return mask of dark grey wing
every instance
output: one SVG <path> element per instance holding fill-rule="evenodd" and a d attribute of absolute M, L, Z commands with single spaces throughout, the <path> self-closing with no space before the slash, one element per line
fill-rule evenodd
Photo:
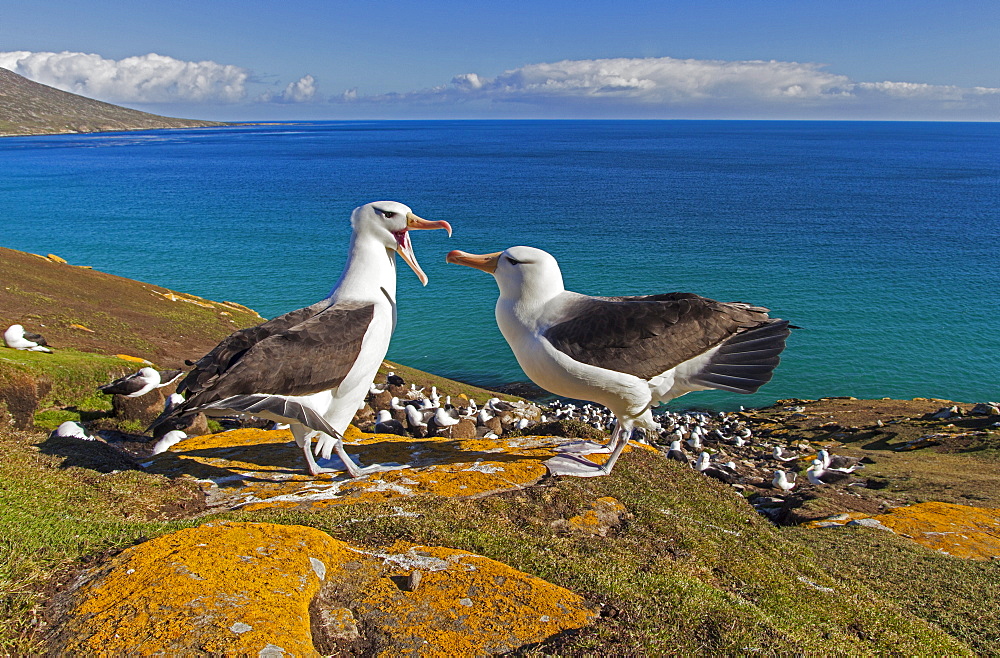
<path fill-rule="evenodd" d="M 238 330 L 223 340 L 208 353 L 192 364 L 195 368 L 177 385 L 177 392 L 194 395 L 212 386 L 213 382 L 246 354 L 255 345 L 269 337 L 287 330 L 305 321 L 319 313 L 330 305 L 330 301 L 325 299 L 312 305 L 295 310 L 272 319 L 256 326 Z"/>
<path fill-rule="evenodd" d="M 303 322 L 285 331 L 267 337 L 246 350 L 242 357 L 214 379 L 209 387 L 190 397 L 175 409 L 173 416 L 196 411 L 197 407 L 233 396 L 255 394 L 286 395 L 307 395 L 335 388 L 344 380 L 353 366 L 361 349 L 362 342 L 374 316 L 374 304 L 362 304 L 350 303 L 331 306 Z"/>
<path fill-rule="evenodd" d="M 24 332 L 23 337 L 28 340 L 36 343 L 37 345 L 46 346 L 48 345 L 44 337 L 39 334 L 35 333 L 28 332 Z"/>
<path fill-rule="evenodd" d="M 145 384 L 141 381 L 139 371 L 117 379 L 107 384 L 102 385 L 96 388 L 101 391 L 108 394 L 115 394 L 128 395 L 141 389 Z"/>
<path fill-rule="evenodd" d="M 703 353 L 741 332 L 769 322 L 765 308 L 736 303 L 722 303 L 687 292 L 641 297 L 583 298 L 566 308 L 566 318 L 544 331 L 544 336 L 555 348 L 580 362 L 649 379 Z"/>
<path fill-rule="evenodd" d="M 159 371 L 161 381 L 158 387 L 159 388 L 167 386 L 175 381 L 184 374 L 182 370 L 166 370 L 164 371 Z"/>

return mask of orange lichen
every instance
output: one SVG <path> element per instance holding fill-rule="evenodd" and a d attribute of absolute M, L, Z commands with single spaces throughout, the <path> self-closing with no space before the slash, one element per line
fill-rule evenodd
<path fill-rule="evenodd" d="M 69 325 L 69 328 L 76 329 L 82 331 L 90 333 L 96 333 L 95 331 L 83 325 L 74 323 Z"/>
<path fill-rule="evenodd" d="M 378 633 L 385 655 L 472 656 L 507 651 L 589 623 L 597 616 L 577 594 L 484 557 L 448 548 L 416 546 L 401 541 L 382 551 L 352 547 L 310 527 L 225 522 L 179 531 L 128 549 L 96 572 L 75 594 L 78 603 L 60 629 L 57 653 L 68 655 L 257 655 L 268 647 L 281 648 L 285 655 L 317 656 L 310 628 L 310 604 L 325 582 L 336 596 L 322 597 L 315 612 L 327 639 L 356 639 L 359 619 Z M 422 573 L 417 587 L 400 588 L 399 581 L 418 582 L 407 577 L 415 571 Z"/>
<path fill-rule="evenodd" d="M 873 517 L 894 532 L 908 537 L 925 546 L 958 557 L 977 559 L 990 559 L 1000 557 L 1000 508 L 982 508 L 939 502 L 929 502 L 894 509 L 889 513 Z"/>
<path fill-rule="evenodd" d="M 928 502 L 908 506 L 898 507 L 885 514 L 872 516 L 861 513 L 840 514 L 830 518 L 809 522 L 808 527 L 827 527 L 831 525 L 865 524 L 868 519 L 870 524 L 911 539 L 915 542 L 941 552 L 957 557 L 982 560 L 1000 558 L 1000 508 L 982 508 L 939 502 Z"/>
<path fill-rule="evenodd" d="M 591 504 L 590 509 L 585 510 L 582 514 L 573 516 L 563 522 L 557 523 L 557 527 L 563 527 L 567 530 L 584 534 L 604 536 L 614 527 L 619 525 L 627 514 L 627 508 L 619 501 L 612 497 L 602 497 L 597 499 Z"/>
<path fill-rule="evenodd" d="M 66 264 L 67 260 L 57 255 L 53 254 L 47 254 L 46 258 L 51 261 L 62 264 Z"/>
<path fill-rule="evenodd" d="M 517 437 L 509 439 L 461 439 L 431 438 L 417 439 L 388 434 L 365 434 L 351 426 L 345 434 L 347 452 L 362 464 L 383 464 L 393 469 L 353 479 L 341 472 L 314 478 L 306 474 L 304 457 L 295 444 L 290 432 L 247 429 L 185 439 L 154 459 L 148 469 L 169 476 L 190 475 L 201 480 L 212 504 L 232 508 L 256 509 L 264 507 L 321 507 L 420 495 L 451 497 L 474 497 L 530 486 L 546 474 L 544 461 L 555 454 L 553 448 L 564 440 L 553 437 Z M 588 456 L 600 464 L 608 455 L 597 454 Z"/>
<path fill-rule="evenodd" d="M 132 362 L 139 363 L 146 365 L 152 365 L 152 362 L 140 357 L 136 357 L 128 355 L 122 354 L 113 355 L 120 359 Z"/>
<path fill-rule="evenodd" d="M 77 594 L 81 601 L 60 634 L 68 639 L 61 654 L 103 656 L 202 653 L 225 655 L 256 655 L 269 644 L 297 656 L 316 656 L 311 640 L 308 608 L 330 566 L 355 558 L 346 545 L 317 530 L 308 527 L 252 523 L 218 523 L 179 531 L 123 551 L 104 568 L 102 576 L 83 586 Z"/>
<path fill-rule="evenodd" d="M 183 293 L 165 292 L 167 293 L 158 293 L 168 300 L 174 302 L 178 301 L 190 303 L 201 307 L 214 309 L 215 306 L 199 297 Z"/>
<path fill-rule="evenodd" d="M 354 606 L 356 615 L 378 625 L 390 645 L 380 656 L 412 655 L 429 656 L 477 656 L 509 651 L 525 644 L 537 642 L 565 630 L 585 626 L 597 618 L 580 596 L 491 559 L 448 548 L 419 546 L 399 542 L 378 555 L 383 561 L 381 577 L 365 583 L 363 596 Z M 393 581 L 410 575 L 414 571 L 420 571 L 422 576 L 415 591 L 405 591 Z"/>

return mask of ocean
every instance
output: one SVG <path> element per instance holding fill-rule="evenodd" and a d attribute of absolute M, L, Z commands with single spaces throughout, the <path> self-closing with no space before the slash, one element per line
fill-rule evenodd
<path fill-rule="evenodd" d="M 484 254 L 520 244 L 543 248 L 558 257 L 568 289 L 601 296 L 687 291 L 724 301 L 751 301 L 796 324 L 773 380 L 753 396 L 714 392 L 693 393 L 670 403 L 671 408 L 731 409 L 795 397 L 936 397 L 972 402 L 1000 399 L 1000 123 L 656 121 L 382 121 L 277 123 L 223 128 L 0 139 L 0 246 L 40 253 L 55 253 L 77 264 L 221 301 L 238 301 L 270 317 L 323 298 L 336 281 L 344 264 L 350 210 L 366 201 L 399 200 L 427 219 L 447 219 L 456 230 L 451 240 L 441 231 L 413 234 L 414 249 L 431 282 L 423 289 L 406 266 L 399 268 L 399 321 L 388 358 L 414 367 L 488 387 L 525 379 L 492 318 L 497 286 L 487 274 L 443 262 L 451 248 Z"/>

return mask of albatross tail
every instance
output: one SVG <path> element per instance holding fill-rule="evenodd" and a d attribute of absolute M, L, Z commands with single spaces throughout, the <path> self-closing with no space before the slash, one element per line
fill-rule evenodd
<path fill-rule="evenodd" d="M 706 387 L 747 394 L 755 392 L 772 378 L 773 371 L 779 362 L 779 355 L 785 346 L 785 341 L 790 333 L 789 321 L 773 320 L 754 328 L 737 334 L 722 344 L 703 368 L 692 377 L 692 382 Z"/>

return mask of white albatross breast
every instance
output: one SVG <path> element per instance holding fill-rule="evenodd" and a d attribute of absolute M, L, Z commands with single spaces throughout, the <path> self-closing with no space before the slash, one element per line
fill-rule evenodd
<path fill-rule="evenodd" d="M 343 449 L 342 435 L 367 394 L 387 350 L 396 322 L 396 282 L 395 253 L 399 254 L 426 286 L 427 280 L 413 253 L 408 231 L 422 229 L 452 229 L 446 221 L 424 221 L 403 204 L 386 200 L 358 207 L 351 213 L 352 236 L 345 268 L 330 296 L 310 306 L 287 313 L 255 327 L 236 331 L 194 364 L 194 368 L 177 387 L 188 395 L 184 402 L 158 417 L 153 426 L 175 417 L 200 412 L 210 415 L 245 413 L 280 423 L 288 423 L 298 445 L 302 448 L 311 475 L 340 470 L 318 466 L 312 453 L 329 460 L 334 450 L 352 477 L 375 471 L 382 467 L 360 468 Z M 311 450 L 312 437 L 318 435 L 315 448 Z"/>
<path fill-rule="evenodd" d="M 501 292 L 495 308 L 496 322 L 525 373 L 534 383 L 556 395 L 599 403 L 608 407 L 618 421 L 608 445 L 612 454 L 602 467 L 574 455 L 562 454 L 545 462 L 552 474 L 588 477 L 608 474 L 635 428 L 658 431 L 650 410 L 656 405 L 692 391 L 712 389 L 751 393 L 770 380 L 789 332 L 789 322 L 768 317 L 767 309 L 743 303 L 723 303 L 685 292 L 633 297 L 593 297 L 565 290 L 559 265 L 549 253 L 535 248 L 518 246 L 494 254 L 476 255 L 452 250 L 446 261 L 493 273 Z"/>

